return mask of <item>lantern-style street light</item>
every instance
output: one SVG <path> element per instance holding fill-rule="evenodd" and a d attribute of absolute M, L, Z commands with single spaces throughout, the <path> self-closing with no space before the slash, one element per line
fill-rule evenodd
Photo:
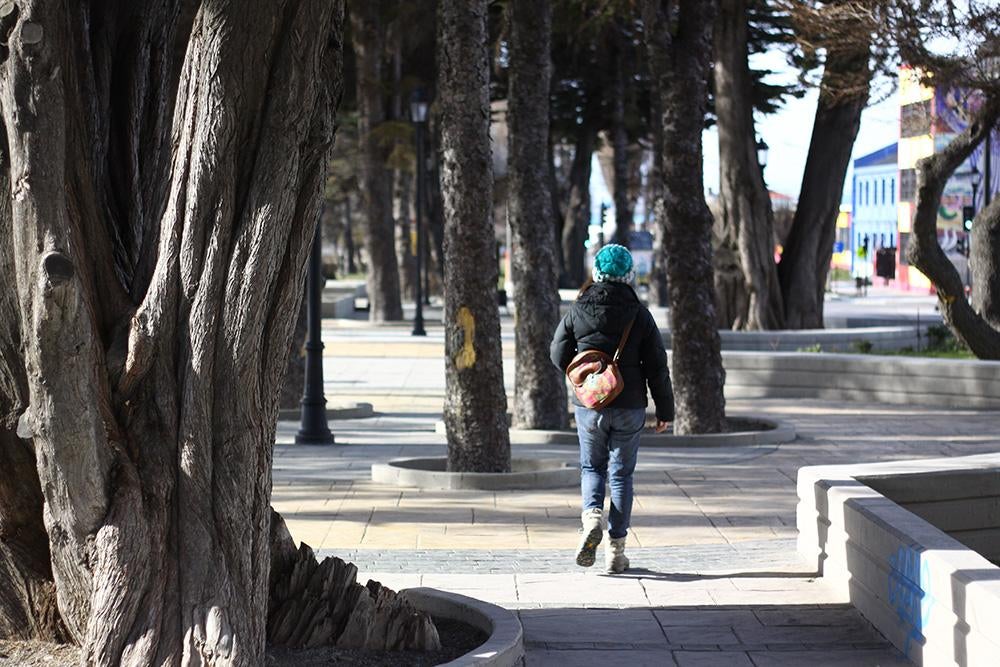
<path fill-rule="evenodd" d="M 761 137 L 756 144 L 757 156 L 758 162 L 762 170 L 766 167 L 767 163 L 769 147 L 765 141 Z"/>

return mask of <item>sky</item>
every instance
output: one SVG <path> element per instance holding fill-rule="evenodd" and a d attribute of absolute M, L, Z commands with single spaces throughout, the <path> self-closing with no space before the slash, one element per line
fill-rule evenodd
<path fill-rule="evenodd" d="M 758 114 L 756 121 L 758 134 L 769 146 L 765 179 L 770 190 L 797 198 L 808 151 L 818 96 L 818 91 L 812 88 L 803 98 L 797 99 L 789 97 L 778 112 L 768 115 Z M 875 151 L 898 140 L 898 99 L 896 93 L 888 94 L 882 89 L 863 112 L 859 132 L 853 148 L 852 160 Z M 751 67 L 766 68 L 775 73 L 766 80 L 770 83 L 787 83 L 795 80 L 796 72 L 786 61 L 784 53 L 777 50 L 751 56 Z M 718 192 L 719 185 L 718 133 L 713 127 L 703 133 L 705 191 Z M 591 190 L 596 212 L 602 201 L 611 204 L 611 198 L 595 159 Z M 845 181 L 845 203 L 849 203 L 852 169 L 849 168 Z"/>
<path fill-rule="evenodd" d="M 777 113 L 757 116 L 757 132 L 770 147 L 764 177 L 771 190 L 797 198 L 808 151 L 818 96 L 818 91 L 812 88 L 802 99 L 789 98 Z M 864 110 L 858 136 L 854 145 L 852 160 L 875 151 L 898 140 L 898 100 L 895 94 L 885 97 L 884 92 L 879 92 L 880 98 Z M 751 67 L 769 69 L 777 73 L 765 80 L 770 83 L 789 83 L 795 81 L 796 73 L 786 62 L 784 54 L 777 50 L 751 57 Z M 703 136 L 705 171 L 704 175 L 706 189 L 719 192 L 719 165 L 717 132 L 714 128 L 706 131 Z M 845 183 L 845 190 L 850 190 L 851 174 L 849 170 Z"/>

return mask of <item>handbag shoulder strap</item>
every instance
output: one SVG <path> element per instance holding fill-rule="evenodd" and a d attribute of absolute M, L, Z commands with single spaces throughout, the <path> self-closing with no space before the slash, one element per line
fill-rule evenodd
<path fill-rule="evenodd" d="M 620 356 L 624 348 L 638 313 L 629 321 L 629 322 L 624 330 L 615 352 L 612 362 L 617 363 Z"/>

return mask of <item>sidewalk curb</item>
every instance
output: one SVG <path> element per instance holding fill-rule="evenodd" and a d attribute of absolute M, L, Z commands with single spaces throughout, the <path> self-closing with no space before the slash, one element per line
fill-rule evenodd
<path fill-rule="evenodd" d="M 464 622 L 489 633 L 487 641 L 471 651 L 439 667 L 464 667 L 474 665 L 478 667 L 521 667 L 524 663 L 523 628 L 515 613 L 501 607 L 469 597 L 426 587 L 403 589 L 400 594 L 416 608 L 431 615 Z"/>

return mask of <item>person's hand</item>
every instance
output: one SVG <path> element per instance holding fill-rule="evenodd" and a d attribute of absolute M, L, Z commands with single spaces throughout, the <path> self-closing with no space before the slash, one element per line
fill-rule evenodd
<path fill-rule="evenodd" d="M 668 427 L 670 426 L 670 422 L 666 421 L 658 420 L 657 421 L 654 428 L 655 433 L 659 434 L 665 432 Z"/>

